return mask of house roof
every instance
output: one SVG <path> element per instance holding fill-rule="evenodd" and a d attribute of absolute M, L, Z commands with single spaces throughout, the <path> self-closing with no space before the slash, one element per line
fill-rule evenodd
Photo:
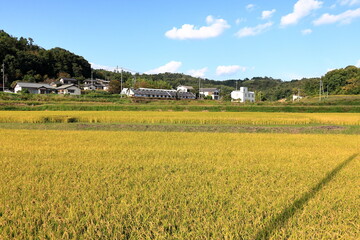
<path fill-rule="evenodd" d="M 66 84 L 61 86 L 60 86 L 55 89 L 64 89 L 72 87 L 78 88 L 73 84 Z"/>
<path fill-rule="evenodd" d="M 177 92 L 176 90 L 170 89 L 172 90 L 160 89 L 154 89 L 141 88 L 137 89 L 132 89 L 135 95 L 150 95 L 169 96 L 173 98 L 177 97 L 175 96 L 184 97 L 190 97 L 195 98 L 195 96 L 193 93 L 187 92 Z"/>
<path fill-rule="evenodd" d="M 188 89 L 195 89 L 191 86 L 187 86 L 182 85 L 178 86 L 178 88 L 182 87 Z"/>
<path fill-rule="evenodd" d="M 91 86 L 98 87 L 103 87 L 106 85 L 102 84 L 95 83 L 93 84 L 84 84 L 81 86 L 87 87 Z"/>
<path fill-rule="evenodd" d="M 176 93 L 176 91 L 174 90 L 156 89 L 140 88 L 138 89 L 133 90 L 135 95 L 139 94 L 140 95 L 149 95 L 147 94 L 154 95 L 168 95 L 173 96 L 171 95 Z"/>
<path fill-rule="evenodd" d="M 50 83 L 50 85 L 52 84 L 55 85 L 60 84 L 62 83 L 58 80 L 56 81 L 54 81 Z"/>
<path fill-rule="evenodd" d="M 195 98 L 196 97 L 194 93 L 188 92 L 179 92 L 177 93 L 179 97 L 190 97 Z"/>
<path fill-rule="evenodd" d="M 23 88 L 42 88 L 55 89 L 54 87 L 46 83 L 38 83 L 22 82 L 17 82 L 17 85 Z"/>
<path fill-rule="evenodd" d="M 60 78 L 67 81 L 77 82 L 78 80 L 77 79 L 69 78 Z"/>
<path fill-rule="evenodd" d="M 176 96 L 181 97 L 186 97 L 195 98 L 195 94 L 194 94 L 190 92 L 179 92 L 173 89 L 158 89 L 142 88 L 136 89 L 130 88 L 123 88 L 122 93 L 125 94 L 123 93 L 133 92 L 135 96 L 142 95 L 150 95 L 169 96 L 175 98 Z"/>

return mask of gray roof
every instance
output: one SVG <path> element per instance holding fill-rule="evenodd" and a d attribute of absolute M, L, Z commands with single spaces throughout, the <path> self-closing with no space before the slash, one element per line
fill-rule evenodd
<path fill-rule="evenodd" d="M 65 84 L 67 85 L 63 85 L 56 88 L 57 89 L 65 89 L 71 87 L 77 87 L 73 84 Z"/>
<path fill-rule="evenodd" d="M 176 96 L 180 97 L 181 98 L 187 98 L 185 97 L 191 98 L 195 98 L 195 96 L 193 93 L 187 92 L 178 92 L 175 90 L 157 89 L 152 89 L 140 88 L 138 89 L 133 89 L 135 97 L 136 96 L 150 95 L 155 96 L 168 96 L 171 98 L 176 98 Z"/>
<path fill-rule="evenodd" d="M 42 88 L 55 89 L 54 87 L 46 83 L 38 83 L 22 82 L 17 82 L 17 86 L 18 85 L 23 88 Z"/>
<path fill-rule="evenodd" d="M 195 94 L 194 94 L 190 92 L 179 92 L 177 93 L 179 97 L 186 97 L 195 98 L 196 97 Z"/>
<path fill-rule="evenodd" d="M 133 90 L 135 95 L 171 95 L 177 92 L 173 90 L 154 89 L 150 89 L 140 88 L 141 89 L 137 89 Z"/>
<path fill-rule="evenodd" d="M 79 81 L 77 79 L 69 78 L 60 78 L 67 81 L 71 81 L 75 82 Z"/>

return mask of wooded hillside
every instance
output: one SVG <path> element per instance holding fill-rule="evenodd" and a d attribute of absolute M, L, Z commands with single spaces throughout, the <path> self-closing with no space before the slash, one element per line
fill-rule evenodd
<path fill-rule="evenodd" d="M 40 82 L 49 79 L 55 79 L 59 77 L 74 77 L 80 79 L 84 79 L 91 76 L 91 67 L 87 60 L 82 57 L 61 48 L 55 48 L 48 50 L 34 44 L 33 39 L 20 37 L 19 39 L 11 36 L 0 29 L 0 62 L 5 64 L 6 69 L 7 85 L 10 85 L 12 81 L 20 80 L 32 82 Z"/>

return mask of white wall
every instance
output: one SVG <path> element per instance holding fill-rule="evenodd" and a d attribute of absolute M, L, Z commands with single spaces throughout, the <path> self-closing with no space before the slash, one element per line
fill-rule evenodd
<path fill-rule="evenodd" d="M 129 96 L 133 96 L 134 94 L 134 93 L 130 88 L 130 90 L 127 88 L 123 88 L 121 92 L 121 94 L 123 94 Z"/>
<path fill-rule="evenodd" d="M 233 101 L 238 101 L 243 102 L 247 101 L 251 102 L 255 102 L 255 93 L 253 92 L 249 92 L 247 87 L 241 87 L 240 90 L 232 91 L 231 93 L 231 97 Z"/>
<path fill-rule="evenodd" d="M 16 93 L 22 90 L 22 88 L 18 85 L 16 85 L 14 89 L 15 94 Z"/>

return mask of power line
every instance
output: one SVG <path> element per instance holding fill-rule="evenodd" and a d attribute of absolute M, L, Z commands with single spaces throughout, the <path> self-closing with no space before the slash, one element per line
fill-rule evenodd
<path fill-rule="evenodd" d="M 119 72 L 118 68 L 119 69 L 120 68 L 120 70 L 127 72 L 129 72 L 133 74 L 143 74 L 143 72 L 138 71 L 127 68 L 122 67 L 117 67 L 117 72 L 118 74 Z"/>

